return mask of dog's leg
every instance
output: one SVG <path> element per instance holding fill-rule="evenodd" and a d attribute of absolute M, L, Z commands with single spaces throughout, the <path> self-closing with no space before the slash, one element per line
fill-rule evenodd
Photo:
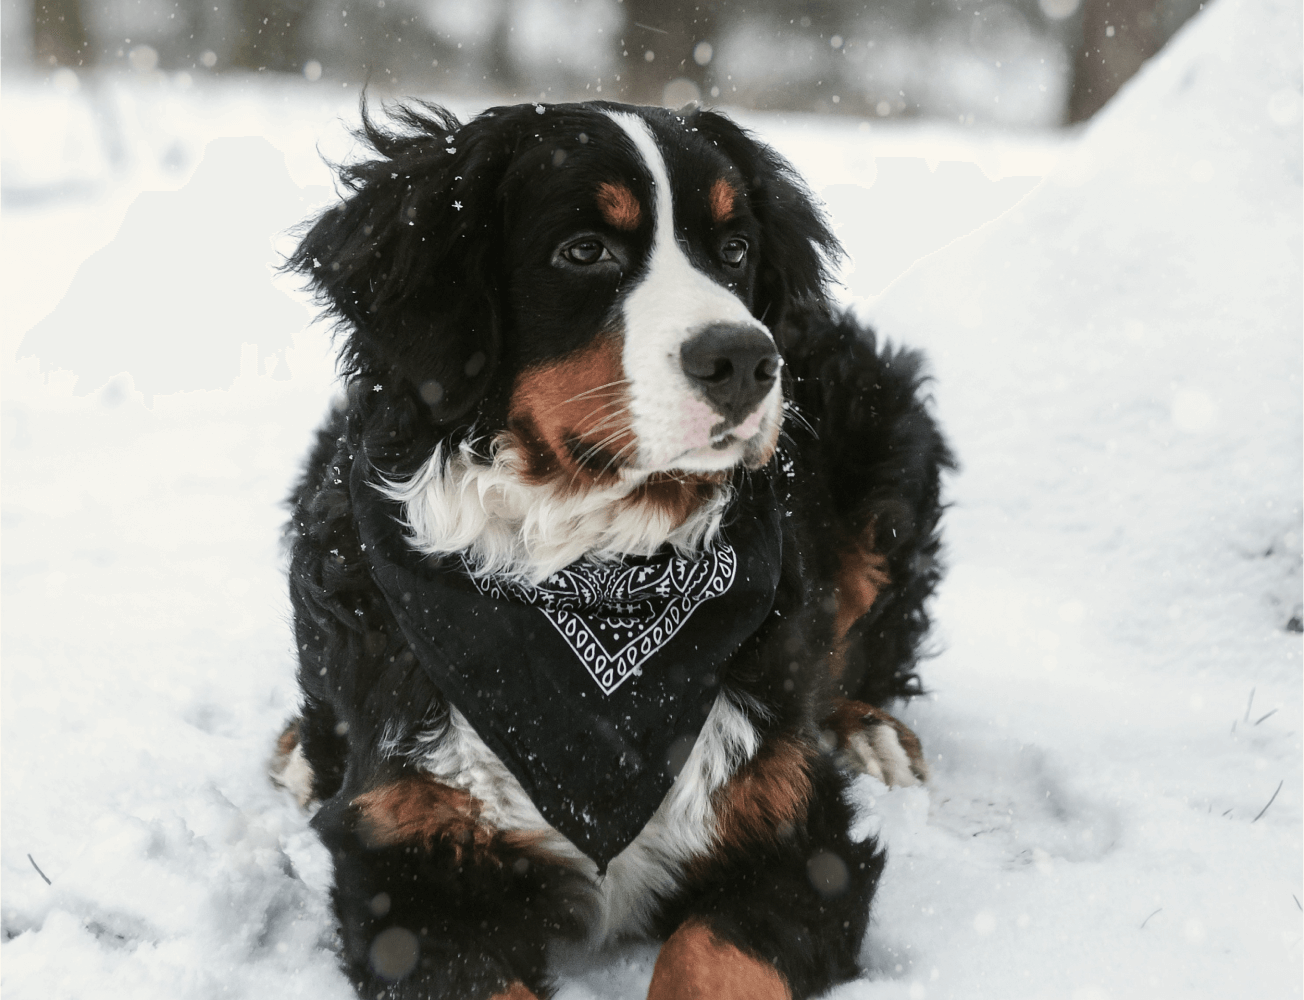
<path fill-rule="evenodd" d="M 301 715 L 289 721 L 278 738 L 268 769 L 272 783 L 290 792 L 303 809 L 332 797 L 340 789 L 349 746 L 328 704 L 307 697 Z"/>
<path fill-rule="evenodd" d="M 852 842 L 848 834 L 852 814 L 843 796 L 848 779 L 828 755 L 792 742 L 772 741 L 718 794 L 716 851 L 690 868 L 683 894 L 668 903 L 662 928 L 670 934 L 657 959 L 648 1000 L 744 1000 L 804 1000 L 858 974 L 855 961 L 867 923 L 871 899 L 882 869 L 883 856 L 873 841 Z"/>
<path fill-rule="evenodd" d="M 909 728 L 887 712 L 862 702 L 839 699 L 837 706 L 825 722 L 826 731 L 836 743 L 840 761 L 848 770 L 868 774 L 890 786 L 910 786 L 928 780 L 928 771 L 919 739 Z"/>
<path fill-rule="evenodd" d="M 648 994 L 648 1000 L 783 1000 L 791 1000 L 792 994 L 782 975 L 770 964 L 755 954 L 749 954 L 715 933 L 707 922 L 691 917 L 678 928 L 664 944 L 658 956 Z"/>
<path fill-rule="evenodd" d="M 361 997 L 403 1000 L 526 1000 L 550 995 L 544 951 L 549 938 L 577 934 L 586 902 L 584 879 L 565 863 L 541 849 L 534 834 L 499 831 L 482 821 L 480 803 L 466 792 L 410 771 L 392 771 L 374 777 L 358 790 L 350 780 L 336 797 L 325 803 L 312 822 L 334 858 L 334 904 L 341 924 L 346 969 Z"/>
<path fill-rule="evenodd" d="M 955 464 L 926 403 L 923 356 L 884 345 L 850 315 L 828 318 L 808 313 L 777 329 L 791 391 L 793 459 L 801 474 L 794 480 L 794 495 L 813 527 L 811 566 L 829 589 L 831 626 L 838 643 L 831 667 L 842 693 L 874 704 L 919 692 L 914 669 L 929 624 L 926 605 L 940 578 L 938 525 L 941 512 L 940 473 Z"/>
<path fill-rule="evenodd" d="M 277 740 L 273 756 L 269 764 L 269 776 L 274 784 L 290 792 L 302 808 L 307 808 L 314 800 L 314 772 L 303 750 L 301 738 L 301 719 L 297 718 L 288 722 Z"/>

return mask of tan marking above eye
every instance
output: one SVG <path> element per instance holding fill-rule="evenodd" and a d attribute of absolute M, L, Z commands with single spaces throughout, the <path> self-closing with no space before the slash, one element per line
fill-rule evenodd
<path fill-rule="evenodd" d="M 597 196 L 598 205 L 605 221 L 615 228 L 625 231 L 631 231 L 637 228 L 641 220 L 641 206 L 632 191 L 625 185 L 608 182 L 604 182 L 598 187 Z"/>
<path fill-rule="evenodd" d="M 722 177 L 713 182 L 709 192 L 709 206 L 713 222 L 720 223 L 734 215 L 737 193 L 732 185 Z"/>

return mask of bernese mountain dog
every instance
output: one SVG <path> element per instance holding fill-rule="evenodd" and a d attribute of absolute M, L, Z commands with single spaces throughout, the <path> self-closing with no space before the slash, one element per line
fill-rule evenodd
<path fill-rule="evenodd" d="M 361 119 L 367 157 L 338 169 L 345 197 L 308 226 L 287 267 L 301 273 L 340 327 L 346 393 L 320 432 L 292 501 L 290 578 L 302 711 L 281 737 L 274 774 L 316 810 L 311 822 L 333 858 L 333 894 L 346 970 L 362 998 L 524 999 L 551 995 L 546 955 L 555 940 L 662 939 L 649 998 L 809 998 L 854 975 L 884 854 L 872 838 L 854 837 L 855 808 L 845 795 L 856 772 L 911 785 L 928 774 L 917 738 L 881 706 L 920 691 L 915 668 L 928 624 L 925 604 L 939 580 L 939 477 L 952 460 L 926 403 L 921 355 L 888 345 L 832 305 L 826 288 L 840 248 L 822 212 L 788 162 L 723 115 L 691 106 L 677 111 L 600 102 L 493 108 L 464 123 L 441 107 L 413 101 Z"/>

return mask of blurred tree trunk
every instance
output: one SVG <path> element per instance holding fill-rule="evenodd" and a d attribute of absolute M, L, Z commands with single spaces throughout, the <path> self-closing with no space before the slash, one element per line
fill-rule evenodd
<path fill-rule="evenodd" d="M 1097 112 L 1163 43 L 1160 0 L 1085 0 L 1083 7 L 1083 43 L 1077 54 L 1069 106 L 1070 123 L 1085 121 Z"/>
<path fill-rule="evenodd" d="M 231 57 L 235 64 L 254 69 L 295 72 L 301 69 L 303 63 L 309 56 L 304 50 L 302 35 L 307 14 L 311 6 L 310 0 L 237 0 L 235 10 L 239 23 L 237 42 Z"/>
<path fill-rule="evenodd" d="M 33 0 L 32 8 L 33 41 L 36 57 L 39 61 L 68 66 L 79 66 L 91 61 L 87 35 L 82 15 L 80 0 Z"/>
<path fill-rule="evenodd" d="M 698 64 L 694 54 L 698 43 L 715 44 L 716 23 L 715 8 L 720 4 L 689 0 L 623 0 L 626 21 L 623 31 L 624 46 L 618 53 L 621 78 L 617 92 L 625 100 L 635 103 L 661 105 L 667 83 L 682 78 L 691 81 L 702 95 L 708 95 L 712 75 L 709 58 L 705 64 Z"/>
<path fill-rule="evenodd" d="M 512 52 L 511 39 L 512 23 L 514 19 L 515 10 L 513 5 L 507 3 L 501 10 L 495 23 L 489 45 L 488 60 L 490 79 L 504 90 L 515 92 L 522 84 Z M 533 95 L 525 94 L 526 99 Z"/>

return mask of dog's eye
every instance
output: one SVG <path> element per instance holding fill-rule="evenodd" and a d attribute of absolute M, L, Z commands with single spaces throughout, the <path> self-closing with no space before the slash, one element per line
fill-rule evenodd
<path fill-rule="evenodd" d="M 586 266 L 612 259 L 611 254 L 603 244 L 597 240 L 588 239 L 572 244 L 564 249 L 562 253 L 566 260 L 577 265 Z"/>
<path fill-rule="evenodd" d="M 721 257 L 726 264 L 733 267 L 740 267 L 746 258 L 748 247 L 746 240 L 739 238 L 733 238 L 726 242 L 721 250 Z"/>

